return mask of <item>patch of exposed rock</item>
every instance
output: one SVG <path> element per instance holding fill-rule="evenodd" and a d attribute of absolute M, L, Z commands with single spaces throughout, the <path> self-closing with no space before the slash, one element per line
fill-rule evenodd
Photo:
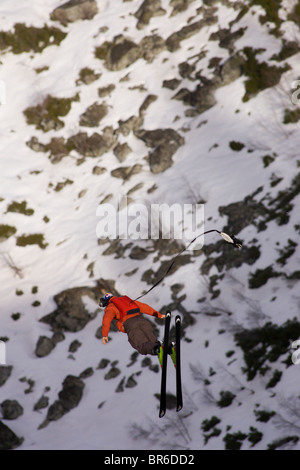
<path fill-rule="evenodd" d="M 194 0 L 170 0 L 170 5 L 173 9 L 171 15 L 171 17 L 176 15 L 177 14 L 187 10 L 187 9 L 189 6 Z"/>
<path fill-rule="evenodd" d="M 114 154 L 120 162 L 123 162 L 126 158 L 128 154 L 132 151 L 129 145 L 125 142 L 125 143 L 117 145 L 114 150 Z"/>
<path fill-rule="evenodd" d="M 115 71 L 121 70 L 129 66 L 141 57 L 141 51 L 139 47 L 133 40 L 125 38 L 121 35 L 114 39 L 114 43 L 108 44 L 107 50 L 105 56 L 105 65 L 108 70 Z"/>
<path fill-rule="evenodd" d="M 1 421 L 0 422 L 0 450 L 9 450 L 14 449 L 20 446 L 22 443 L 24 439 L 19 437 L 8 427 Z"/>
<path fill-rule="evenodd" d="M 77 287 L 65 290 L 54 296 L 54 300 L 57 306 L 57 308 L 52 312 L 43 317 L 40 321 L 50 325 L 53 331 L 57 332 L 64 331 L 69 331 L 74 332 L 82 330 L 90 320 L 94 319 L 98 312 L 97 305 L 100 297 L 107 291 L 117 294 L 114 289 L 112 281 L 104 281 L 100 280 L 95 287 Z M 95 310 L 91 311 L 87 306 L 85 300 L 89 299 L 95 302 Z"/>
<path fill-rule="evenodd" d="M 98 12 L 98 8 L 96 0 L 71 0 L 58 7 L 52 12 L 50 16 L 52 20 L 56 20 L 65 25 L 69 22 L 74 22 L 80 20 L 89 20 L 93 18 Z"/>
<path fill-rule="evenodd" d="M 200 114 L 209 109 L 216 104 L 215 92 L 219 88 L 233 82 L 243 74 L 243 65 L 246 61 L 246 57 L 242 53 L 238 52 L 225 61 L 223 65 L 215 68 L 214 76 L 211 80 L 203 76 L 198 76 L 199 82 L 195 89 L 191 91 L 185 88 L 179 90 L 174 97 L 174 99 L 182 100 L 185 104 L 191 106 Z"/>
<path fill-rule="evenodd" d="M 184 144 L 184 139 L 178 132 L 170 128 L 165 129 L 159 129 L 147 131 L 142 129 L 135 132 L 136 137 L 137 137 L 144 141 L 147 146 L 151 148 L 149 155 L 149 163 L 152 173 L 157 174 L 163 172 L 173 164 L 172 158 L 178 148 Z"/>
<path fill-rule="evenodd" d="M 55 346 L 55 342 L 51 339 L 45 336 L 40 336 L 37 343 L 35 350 L 35 353 L 37 357 L 44 357 L 48 355 L 52 351 Z"/>
<path fill-rule="evenodd" d="M 141 172 L 143 167 L 139 164 L 136 164 L 132 166 L 120 167 L 115 169 L 111 171 L 111 175 L 117 178 L 122 178 L 124 182 L 125 181 L 129 180 L 132 176 Z"/>
<path fill-rule="evenodd" d="M 165 15 L 166 14 L 166 10 L 161 6 L 161 0 L 144 0 L 140 7 L 139 8 L 134 15 L 138 20 L 137 25 L 137 29 L 142 29 L 144 26 L 148 25 L 152 17 Z"/>
<path fill-rule="evenodd" d="M 79 124 L 82 126 L 91 127 L 97 127 L 102 119 L 106 116 L 108 112 L 108 108 L 106 104 L 105 103 L 97 104 L 99 103 L 95 103 L 88 107 L 86 111 L 81 115 Z"/>
<path fill-rule="evenodd" d="M 71 136 L 68 140 L 67 145 L 70 151 L 75 149 L 78 153 L 78 154 L 84 157 L 98 157 L 111 150 L 116 146 L 118 142 L 112 127 L 106 127 L 102 134 L 94 133 L 90 136 L 86 133 L 80 132 L 78 134 Z"/>
<path fill-rule="evenodd" d="M 164 39 L 156 34 L 145 36 L 138 44 L 132 39 L 121 34 L 116 36 L 112 42 L 107 41 L 98 47 L 96 49 L 95 54 L 97 58 L 104 61 L 104 64 L 109 71 L 118 71 L 128 67 L 138 59 L 143 58 L 148 62 L 151 62 L 155 57 L 155 56 L 167 48 Z"/>
<path fill-rule="evenodd" d="M 49 407 L 46 419 L 40 426 L 40 429 L 48 425 L 52 421 L 57 421 L 64 415 L 70 411 L 74 408 L 78 406 L 82 398 L 85 385 L 83 381 L 78 377 L 72 375 L 68 375 L 64 380 L 63 384 L 62 389 L 58 394 L 58 399 Z"/>
<path fill-rule="evenodd" d="M 0 387 L 4 385 L 10 376 L 12 371 L 12 366 L 5 365 L 1 365 L 0 368 Z"/>
<path fill-rule="evenodd" d="M 8 400 L 4 400 L 1 404 L 2 418 L 5 419 L 10 420 L 14 420 L 16 419 L 23 414 L 24 411 L 22 406 L 19 404 L 17 400 L 12 400 L 6 399 Z"/>
<path fill-rule="evenodd" d="M 214 11 L 212 9 L 212 14 L 207 16 L 207 17 L 183 27 L 180 30 L 173 33 L 166 39 L 166 46 L 170 52 L 174 52 L 180 48 L 180 41 L 187 39 L 195 34 L 197 34 L 202 28 L 206 26 L 210 26 L 218 22 L 218 17 L 213 15 Z"/>

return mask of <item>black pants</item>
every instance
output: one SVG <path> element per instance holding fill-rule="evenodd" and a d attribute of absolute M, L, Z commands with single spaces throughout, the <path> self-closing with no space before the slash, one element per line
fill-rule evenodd
<path fill-rule="evenodd" d="M 139 315 L 132 318 L 127 319 L 124 324 L 124 329 L 128 336 L 128 340 L 132 347 L 138 351 L 142 355 L 152 354 L 153 349 L 156 343 L 157 343 L 157 339 L 154 333 L 152 323 L 143 317 L 144 316 Z"/>

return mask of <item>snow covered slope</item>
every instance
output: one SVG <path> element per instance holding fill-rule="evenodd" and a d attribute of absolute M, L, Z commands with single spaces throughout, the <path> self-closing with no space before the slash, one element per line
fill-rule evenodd
<path fill-rule="evenodd" d="M 0 8 L 0 151 L 1 165 L 0 206 L 0 246 L 1 278 L 0 339 L 6 346 L 6 365 L 0 366 L 0 447 L 23 449 L 237 449 L 300 448 L 300 423 L 299 380 L 300 368 L 292 362 L 292 342 L 300 338 L 299 307 L 299 199 L 300 185 L 298 80 L 300 76 L 300 2 L 289 0 L 269 2 L 270 9 L 264 10 L 264 1 L 128 0 L 94 0 L 63 2 L 56 0 L 40 1 L 2 0 Z M 180 257 L 174 271 L 142 300 L 163 312 L 168 308 L 182 316 L 184 330 L 182 342 L 183 410 L 177 414 L 172 406 L 176 375 L 170 366 L 168 374 L 169 405 L 165 419 L 158 419 L 160 375 L 156 358 L 137 356 L 124 335 L 111 331 L 108 345 L 101 344 L 101 312 L 96 301 L 107 289 L 136 298 L 157 280 L 183 245 L 177 240 L 99 239 L 97 208 L 107 202 L 117 208 L 121 198 L 132 204 L 204 204 L 206 229 L 225 230 L 243 240 L 243 249 L 235 250 L 214 234 L 207 235 L 202 251 L 189 251 Z M 160 339 L 163 333 L 163 323 L 158 320 L 155 326 Z"/>

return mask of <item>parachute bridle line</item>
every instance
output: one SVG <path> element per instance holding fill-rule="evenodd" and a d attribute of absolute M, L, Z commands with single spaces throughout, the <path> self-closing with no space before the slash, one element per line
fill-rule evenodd
<path fill-rule="evenodd" d="M 212 229 L 207 231 L 206 231 L 198 235 L 185 247 L 179 252 L 176 255 L 170 264 L 167 270 L 161 279 L 160 279 L 148 290 L 135 299 L 133 300 L 135 301 L 145 296 L 156 287 L 160 284 L 170 271 L 172 268 L 177 258 L 184 252 L 200 237 L 205 235 L 209 233 L 216 232 L 221 235 L 224 240 L 228 243 L 232 245 L 237 248 L 241 248 L 242 244 L 243 243 L 239 240 L 233 235 L 229 235 L 216 229 Z"/>

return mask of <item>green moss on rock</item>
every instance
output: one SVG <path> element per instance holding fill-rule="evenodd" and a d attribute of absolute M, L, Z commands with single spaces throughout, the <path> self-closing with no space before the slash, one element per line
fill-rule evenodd
<path fill-rule="evenodd" d="M 66 37 L 67 33 L 65 33 L 59 29 L 54 27 L 50 27 L 46 25 L 42 28 L 38 28 L 31 26 L 27 26 L 21 22 L 14 25 L 14 32 L 0 32 L 0 50 L 10 49 L 13 53 L 18 54 L 25 52 L 40 52 L 45 48 L 51 45 L 59 45 L 64 38 Z"/>
<path fill-rule="evenodd" d="M 276 414 L 274 411 L 260 410 L 254 410 L 254 413 L 256 417 L 256 421 L 262 422 L 266 423 L 267 422 Z"/>
<path fill-rule="evenodd" d="M 13 202 L 9 204 L 7 208 L 7 212 L 11 212 L 20 213 L 29 216 L 34 214 L 34 210 L 32 209 L 27 208 L 27 203 L 26 201 L 22 201 L 21 203 L 14 201 Z"/>
<path fill-rule="evenodd" d="M 230 141 L 229 144 L 230 148 L 234 151 L 240 151 L 246 146 L 242 143 L 234 141 Z"/>
<path fill-rule="evenodd" d="M 299 437 L 295 435 L 293 436 L 287 436 L 276 440 L 269 444 L 268 443 L 267 450 L 276 450 L 277 448 L 284 447 L 294 445 L 299 441 Z"/>
<path fill-rule="evenodd" d="M 295 5 L 293 9 L 288 16 L 288 18 L 289 20 L 295 22 L 299 27 L 300 25 L 300 0 L 298 0 L 297 4 Z"/>
<path fill-rule="evenodd" d="M 239 431 L 235 433 L 227 433 L 223 439 L 225 443 L 225 449 L 228 450 L 240 450 L 240 449 L 242 445 L 242 441 L 246 439 L 248 435 Z"/>
<path fill-rule="evenodd" d="M 32 107 L 28 107 L 24 112 L 28 124 L 33 125 L 38 129 L 40 129 L 46 132 L 52 130 L 57 130 L 63 127 L 64 123 L 58 118 L 66 116 L 69 112 L 73 101 L 79 101 L 79 95 L 77 94 L 70 98 L 58 98 L 48 95 L 42 103 Z"/>
<path fill-rule="evenodd" d="M 300 119 L 300 108 L 296 108 L 294 109 L 285 109 L 284 112 L 283 124 L 297 123 Z"/>
<path fill-rule="evenodd" d="M 217 404 L 221 408 L 230 406 L 236 396 L 237 395 L 235 395 L 229 391 L 221 391 L 220 394 L 220 398 Z"/>
<path fill-rule="evenodd" d="M 38 245 L 41 249 L 45 249 L 48 245 L 48 243 L 44 243 L 44 235 L 42 234 L 33 234 L 27 235 L 23 234 L 17 238 L 17 246 L 26 247 L 24 246 L 31 245 Z"/>
<path fill-rule="evenodd" d="M 272 32 L 278 35 L 279 33 L 278 31 L 281 25 L 282 21 L 279 15 L 279 11 L 281 7 L 281 4 L 282 0 L 251 0 L 251 5 L 258 5 L 264 9 L 265 13 L 264 15 L 260 15 L 259 18 L 261 24 L 269 23 L 270 22 L 274 24 L 275 26 L 274 30 L 272 30 Z"/>
<path fill-rule="evenodd" d="M 243 69 L 244 73 L 248 78 L 245 82 L 245 94 L 242 100 L 245 102 L 255 96 L 261 91 L 268 88 L 272 87 L 278 84 L 281 78 L 281 75 L 285 72 L 291 68 L 286 64 L 281 67 L 271 66 L 264 62 L 259 62 L 255 56 L 263 50 L 259 49 L 255 50 L 250 47 L 245 47 L 243 51 L 247 57 L 247 61 L 243 65 Z"/>
<path fill-rule="evenodd" d="M 16 228 L 12 226 L 4 224 L 0 224 L 0 242 L 4 241 L 17 232 Z"/>
<path fill-rule="evenodd" d="M 237 344 L 242 350 L 244 354 L 244 359 L 246 366 L 243 370 L 247 375 L 247 380 L 251 380 L 255 377 L 257 373 L 264 375 L 267 369 L 270 369 L 270 363 L 276 362 L 280 356 L 289 353 L 290 342 L 300 338 L 300 324 L 296 318 L 292 320 L 287 320 L 281 327 L 268 321 L 262 328 L 246 329 L 235 334 L 235 340 Z M 274 381 L 280 378 L 277 372 L 273 377 Z M 291 359 L 289 359 L 289 363 L 292 364 Z"/>

